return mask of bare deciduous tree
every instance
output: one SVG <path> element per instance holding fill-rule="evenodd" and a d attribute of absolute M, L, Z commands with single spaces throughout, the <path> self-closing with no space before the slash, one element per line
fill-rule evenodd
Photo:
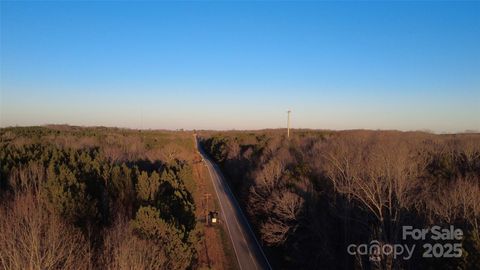
<path fill-rule="evenodd" d="M 271 211 L 271 214 L 267 221 L 262 224 L 260 229 L 263 241 L 270 245 L 278 245 L 284 243 L 287 239 L 289 234 L 293 232 L 296 229 L 300 212 L 302 208 L 304 201 L 300 196 L 288 190 L 282 191 L 277 191 L 269 197 L 265 205 L 267 211 Z"/>
<path fill-rule="evenodd" d="M 269 194 L 273 192 L 273 191 L 280 183 L 280 178 L 283 176 L 285 167 L 283 163 L 276 159 L 272 159 L 266 163 L 259 172 L 254 175 L 256 189 L 259 189 Z"/>
<path fill-rule="evenodd" d="M 61 221 L 59 217 L 47 210 L 43 203 L 34 195 L 30 193 L 26 193 L 16 197 L 9 207 L 3 207 L 0 211 L 0 268 L 6 269 L 91 269 L 90 263 L 91 259 L 89 244 L 79 231 Z"/>

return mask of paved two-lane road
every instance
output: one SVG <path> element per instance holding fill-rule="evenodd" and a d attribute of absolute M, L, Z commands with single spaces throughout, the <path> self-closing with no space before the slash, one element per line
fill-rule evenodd
<path fill-rule="evenodd" d="M 239 266 L 241 270 L 260 269 L 271 269 L 271 267 L 246 219 L 233 194 L 225 180 L 219 168 L 205 153 L 198 142 L 196 141 L 197 147 L 204 160 L 207 167 L 214 186 L 215 191 L 220 205 L 223 218 L 226 224 L 229 235 L 232 242 Z"/>

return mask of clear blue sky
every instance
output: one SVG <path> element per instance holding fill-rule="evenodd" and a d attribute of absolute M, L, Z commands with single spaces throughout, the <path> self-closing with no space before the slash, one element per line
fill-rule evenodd
<path fill-rule="evenodd" d="M 427 129 L 439 132 L 454 132 L 480 128 L 480 2 L 218 2 L 161 3 L 157 2 L 1 2 L 1 126 L 57 123 L 154 128 L 254 129 L 284 127 L 286 120 L 286 110 L 292 108 L 293 127 L 301 128 L 350 129 L 357 128 L 415 130 Z"/>

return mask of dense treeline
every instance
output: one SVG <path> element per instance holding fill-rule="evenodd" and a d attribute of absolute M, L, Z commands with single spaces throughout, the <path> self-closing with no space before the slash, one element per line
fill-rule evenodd
<path fill-rule="evenodd" d="M 343 132 L 299 131 L 288 141 L 282 132 L 273 130 L 258 132 L 229 132 L 204 134 L 202 144 L 207 151 L 221 165 L 236 195 L 245 209 L 275 268 L 288 269 L 477 269 L 480 264 L 480 241 L 479 232 L 480 210 L 480 134 L 436 135 L 418 132 L 349 131 Z M 450 224 L 463 230 L 462 257 L 453 259 L 435 258 L 422 258 L 422 252 L 416 252 L 410 260 L 381 255 L 380 260 L 372 260 L 367 256 L 352 256 L 347 253 L 348 244 L 369 243 L 374 239 L 383 244 L 401 243 L 410 240 L 402 240 L 402 227 L 407 225 L 422 229 L 437 225 L 447 229 Z"/>
<path fill-rule="evenodd" d="M 195 230 L 195 205 L 192 197 L 193 179 L 190 159 L 194 149 L 191 134 L 167 132 L 141 132 L 129 130 L 98 128 L 81 128 L 65 126 L 10 128 L 0 130 L 0 268 L 7 269 L 186 269 L 195 267 L 196 255 L 195 245 L 198 236 Z"/>

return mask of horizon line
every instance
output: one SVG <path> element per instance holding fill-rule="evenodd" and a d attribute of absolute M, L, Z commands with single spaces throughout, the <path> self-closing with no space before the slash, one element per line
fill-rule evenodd
<path fill-rule="evenodd" d="M 91 128 L 119 129 L 137 131 L 156 131 L 179 132 L 201 131 L 212 132 L 210 131 L 219 132 L 237 131 L 242 132 L 253 132 L 275 130 L 288 129 L 285 127 L 277 127 L 275 128 L 269 127 L 254 129 L 207 129 L 203 128 L 199 129 L 191 128 L 179 128 L 175 129 L 163 128 L 141 128 L 118 126 L 92 125 L 79 125 L 64 123 L 47 123 L 49 124 L 29 125 L 16 125 L 4 126 L 0 124 L 0 129 L 19 128 L 46 127 L 45 128 L 63 127 L 84 128 L 86 129 Z M 305 131 L 323 131 L 338 132 L 361 131 L 370 131 L 393 132 L 416 133 L 425 133 L 439 135 L 471 134 L 476 134 L 480 133 L 480 130 L 472 129 L 467 129 L 462 131 L 450 132 L 439 132 L 427 129 L 413 130 L 391 129 L 385 129 L 379 128 L 375 129 L 363 128 L 339 129 L 332 129 L 312 128 L 298 127 L 296 128 L 290 128 L 290 130 Z"/>

